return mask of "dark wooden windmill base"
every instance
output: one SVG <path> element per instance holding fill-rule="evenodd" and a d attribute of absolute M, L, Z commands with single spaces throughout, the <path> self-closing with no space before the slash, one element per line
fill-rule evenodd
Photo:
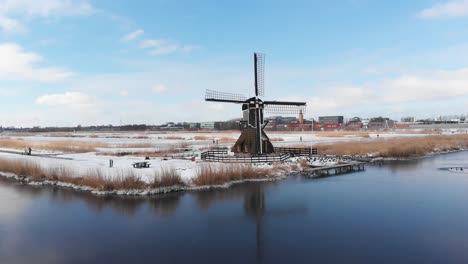
<path fill-rule="evenodd" d="M 256 130 L 252 128 L 247 128 L 242 131 L 240 136 L 234 145 L 231 150 L 233 152 L 237 155 L 242 155 L 246 154 L 251 155 L 257 155 L 259 152 L 259 144 L 256 140 Z M 274 148 L 269 138 L 262 129 L 261 141 L 262 147 L 262 154 L 267 154 L 274 153 Z"/>
<path fill-rule="evenodd" d="M 227 151 L 224 153 L 220 153 L 220 151 L 206 151 L 201 154 L 201 159 L 207 162 L 215 162 L 230 163 L 241 164 L 239 163 L 248 164 L 276 164 L 281 163 L 290 158 L 292 156 L 287 153 L 275 153 L 259 155 L 252 155 L 247 153 L 240 155 L 233 156 L 227 155 Z"/>
<path fill-rule="evenodd" d="M 201 159 L 208 162 L 236 163 L 253 164 L 266 164 L 264 163 L 272 164 L 281 163 L 290 158 L 291 157 L 304 156 L 308 156 L 317 155 L 317 150 L 309 148 L 287 148 L 278 147 L 274 148 L 275 152 L 267 154 L 258 155 L 247 153 L 237 153 L 235 156 L 229 155 L 227 149 L 223 149 L 209 150 L 201 153 Z"/>

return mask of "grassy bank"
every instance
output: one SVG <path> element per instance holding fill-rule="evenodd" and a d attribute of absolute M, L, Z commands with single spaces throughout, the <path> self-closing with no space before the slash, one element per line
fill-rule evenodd
<path fill-rule="evenodd" d="M 249 165 L 231 164 L 227 164 L 220 166 L 216 166 L 212 164 L 204 164 L 199 167 L 196 173 L 196 177 L 192 181 L 195 185 L 199 186 L 210 185 L 222 185 L 228 182 L 236 181 L 240 181 L 250 179 L 261 179 L 270 178 L 274 171 L 274 168 L 261 168 L 253 167 Z"/>
<path fill-rule="evenodd" d="M 97 168 L 86 171 L 85 175 L 78 175 L 70 168 L 62 165 L 46 168 L 35 162 L 20 160 L 13 160 L 0 158 L 0 172 L 15 174 L 20 177 L 24 177 L 34 182 L 42 182 L 49 181 L 73 184 L 77 186 L 82 186 L 89 187 L 97 191 L 138 190 L 147 190 L 165 187 L 191 187 L 204 186 L 223 185 L 227 183 L 245 180 L 272 178 L 275 172 L 284 168 L 256 168 L 249 165 L 230 165 L 224 164 L 220 165 L 206 164 L 202 164 L 190 182 L 184 182 L 181 177 L 178 171 L 173 168 L 169 167 L 153 171 L 153 176 L 150 182 L 144 181 L 131 169 L 114 171 L 113 177 L 106 176 L 104 172 Z"/>
<path fill-rule="evenodd" d="M 94 152 L 98 148 L 104 147 L 108 147 L 108 144 L 93 142 L 67 141 L 60 141 L 38 142 L 34 142 L 25 140 L 17 139 L 0 139 L 0 147 L 3 148 L 22 150 L 26 149 L 30 147 L 34 150 L 57 151 L 72 153 L 83 152 Z"/>
<path fill-rule="evenodd" d="M 33 151 L 41 150 L 42 151 L 62 152 L 69 153 L 77 153 L 96 152 L 100 149 L 122 149 L 143 148 L 151 148 L 156 146 L 152 143 L 146 142 L 124 143 L 118 143 L 92 142 L 76 141 L 72 140 L 60 141 L 49 141 L 41 142 L 19 139 L 4 138 L 0 140 L 0 148 L 4 148 L 20 150 L 24 150 L 31 147 Z M 186 147 L 190 145 L 186 143 L 181 143 L 174 146 L 173 149 L 177 148 Z M 103 153 L 107 153 L 104 150 Z"/>
<path fill-rule="evenodd" d="M 468 134 L 460 134 L 456 135 L 403 138 L 383 139 L 379 139 L 367 141 L 339 142 L 315 146 L 321 155 L 366 155 L 371 153 L 375 156 L 390 158 L 403 158 L 420 157 L 435 153 L 436 153 L 468 149 Z"/>
<path fill-rule="evenodd" d="M 27 177 L 31 180 L 36 182 L 51 181 L 56 181 L 89 187 L 98 190 L 108 191 L 112 190 L 137 189 L 158 188 L 184 184 L 179 174 L 173 169 L 169 168 L 154 172 L 153 180 L 148 183 L 144 181 L 130 169 L 117 171 L 115 177 L 109 177 L 104 174 L 102 170 L 98 169 L 90 169 L 83 175 L 78 176 L 72 169 L 62 165 L 50 168 L 46 168 L 37 163 L 29 161 L 12 160 L 6 159 L 0 159 L 0 171 L 14 174 L 21 177 Z"/>

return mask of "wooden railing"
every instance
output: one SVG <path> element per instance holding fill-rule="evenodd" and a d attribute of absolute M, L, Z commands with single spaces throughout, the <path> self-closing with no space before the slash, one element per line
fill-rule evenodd
<path fill-rule="evenodd" d="M 302 155 L 300 156 L 306 155 L 310 156 L 311 155 L 318 155 L 318 152 L 316 148 L 299 148 L 281 147 L 274 147 L 274 152 L 277 153 L 288 153 L 292 155 Z"/>
<path fill-rule="evenodd" d="M 244 156 L 232 156 L 224 155 L 228 153 L 221 154 L 217 151 L 207 151 L 202 153 L 201 154 L 201 159 L 207 161 L 213 162 L 236 163 L 277 163 L 282 162 L 289 158 L 291 154 L 285 153 L 273 155 L 266 155 Z"/>

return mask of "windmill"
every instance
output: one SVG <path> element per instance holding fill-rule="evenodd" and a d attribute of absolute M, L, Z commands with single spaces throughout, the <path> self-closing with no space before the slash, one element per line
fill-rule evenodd
<path fill-rule="evenodd" d="M 264 120 L 264 111 L 268 113 L 285 114 L 295 114 L 304 113 L 306 108 L 306 102 L 264 101 L 259 97 L 264 95 L 264 69 L 265 55 L 260 53 L 254 53 L 254 62 L 255 96 L 250 98 L 246 96 L 239 94 L 222 92 L 210 90 L 206 90 L 205 101 L 216 102 L 233 103 L 242 105 L 243 117 L 240 123 L 241 134 L 239 138 L 236 142 L 231 151 L 235 153 L 249 153 L 252 155 L 257 155 L 266 154 L 274 152 L 273 146 L 265 132 L 264 129 L 267 124 Z"/>

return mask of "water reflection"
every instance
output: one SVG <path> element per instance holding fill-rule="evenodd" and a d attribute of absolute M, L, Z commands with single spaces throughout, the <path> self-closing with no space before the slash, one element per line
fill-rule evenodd
<path fill-rule="evenodd" d="M 168 217 L 174 215 L 174 214 L 179 206 L 181 201 L 181 199 L 184 194 L 182 193 L 168 193 L 170 194 L 165 194 L 159 195 L 148 200 L 150 205 L 150 206 L 156 214 L 156 215 Z"/>
<path fill-rule="evenodd" d="M 150 197 L 103 197 L 61 188 L 26 186 L 0 178 L 0 263 L 150 263 L 157 259 L 158 263 L 216 263 L 220 262 L 241 263 L 263 262 L 274 263 L 350 263 L 427 263 L 432 262 L 449 263 L 465 263 L 468 258 L 461 245 L 468 245 L 467 204 L 468 177 L 455 177 L 448 171 L 437 168 L 457 166 L 467 167 L 468 152 L 421 160 L 385 163 L 382 167 L 371 166 L 365 171 L 334 178 L 312 180 L 293 176 L 284 181 L 240 184 L 228 189 L 219 189 L 196 192 L 176 193 Z"/>
<path fill-rule="evenodd" d="M 12 189 L 16 193 L 15 198 L 15 203 L 18 203 L 18 199 L 25 200 L 38 199 L 40 196 L 46 198 L 58 203 L 64 204 L 76 202 L 83 202 L 91 209 L 98 213 L 102 213 L 105 209 L 110 209 L 122 216 L 133 217 L 146 203 L 157 216 L 169 216 L 175 213 L 180 202 L 181 197 L 185 194 L 177 193 L 156 195 L 151 197 L 131 197 L 109 196 L 97 196 L 87 192 L 78 192 L 73 190 L 49 186 L 32 186 L 26 185 L 6 179 L 0 177 L 0 184 L 6 185 L 8 189 Z"/>
<path fill-rule="evenodd" d="M 256 226 L 256 253 L 257 259 L 261 261 L 263 258 L 263 245 L 264 241 L 263 230 L 263 218 L 265 214 L 265 195 L 263 189 L 261 185 L 255 185 L 250 191 L 245 194 L 244 199 L 244 209 L 247 215 L 253 219 L 254 219 Z"/>
<path fill-rule="evenodd" d="M 392 173 L 393 174 L 395 174 L 402 170 L 415 170 L 425 165 L 423 164 L 422 164 L 421 160 L 417 159 L 413 160 L 408 160 L 388 161 L 384 161 L 381 166 L 375 165 L 380 167 L 385 166 L 383 167 L 388 167 Z"/>
<path fill-rule="evenodd" d="M 14 222 L 23 215 L 25 211 L 29 209 L 32 203 L 30 197 L 23 197 L 16 193 L 15 190 L 7 187 L 3 187 L 4 184 L 10 183 L 12 182 L 4 178 L 0 178 L 0 224 L 5 223 Z"/>
<path fill-rule="evenodd" d="M 110 209 L 122 216 L 129 218 L 134 218 L 138 211 L 148 208 L 146 211 L 151 212 L 158 217 L 169 217 L 175 214 L 181 203 L 182 198 L 186 195 L 190 195 L 198 205 L 198 209 L 204 211 L 208 210 L 217 203 L 223 203 L 227 201 L 237 201 L 243 205 L 244 215 L 255 224 L 255 234 L 256 254 L 257 260 L 262 260 L 264 255 L 264 246 L 266 242 L 264 235 L 264 226 L 267 219 L 276 217 L 289 216 L 296 214 L 303 214 L 307 211 L 305 205 L 292 205 L 288 204 L 283 208 L 271 208 L 267 211 L 267 196 L 265 190 L 275 193 L 275 188 L 281 184 L 280 182 L 247 183 L 240 185 L 236 185 L 228 189 L 216 189 L 205 191 L 186 193 L 173 193 L 153 196 L 151 197 L 137 197 L 97 196 L 90 193 L 71 190 L 57 187 L 45 186 L 40 187 L 25 185 L 12 181 L 2 179 L 0 183 L 16 193 L 15 197 L 28 200 L 49 199 L 55 203 L 65 205 L 78 202 L 86 204 L 86 207 L 101 215 L 106 210 Z M 238 219 L 229 219 L 236 222 Z"/>

